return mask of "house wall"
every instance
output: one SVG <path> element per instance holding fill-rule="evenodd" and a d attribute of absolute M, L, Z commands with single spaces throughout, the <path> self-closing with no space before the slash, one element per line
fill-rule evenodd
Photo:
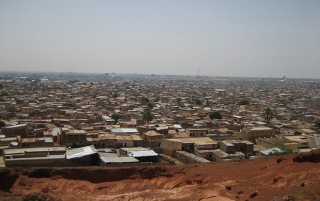
<path fill-rule="evenodd" d="M 98 154 L 93 154 L 89 155 L 77 158 L 67 159 L 67 161 L 66 165 L 69 166 L 88 166 L 97 165 L 99 163 L 99 159 Z"/>
<path fill-rule="evenodd" d="M 162 153 L 167 154 L 165 155 L 173 156 L 175 151 L 178 150 L 182 150 L 182 143 L 180 142 L 171 141 L 166 139 L 162 139 L 161 147 L 162 149 Z"/>
<path fill-rule="evenodd" d="M 196 143 L 195 148 L 197 150 L 201 150 L 202 148 L 202 150 L 206 149 L 210 150 L 211 149 L 218 149 L 218 144 L 215 144 L 211 145 L 213 144 L 203 145 L 197 145 Z"/>
<path fill-rule="evenodd" d="M 200 162 L 195 159 L 197 158 L 192 157 L 188 154 L 186 153 L 188 152 L 180 151 L 179 152 L 175 152 L 174 156 L 175 156 L 177 160 L 185 164 L 197 164 Z"/>
<path fill-rule="evenodd" d="M 203 129 L 186 129 L 186 131 L 190 137 L 205 137 L 207 133 L 207 130 Z"/>
<path fill-rule="evenodd" d="M 10 137 L 18 135 L 22 136 L 26 136 L 27 126 L 21 126 L 19 127 L 13 128 L 9 128 L 3 127 L 1 128 L 1 132 L 7 136 L 5 137 Z"/>
<path fill-rule="evenodd" d="M 117 140 L 117 147 L 134 147 L 134 141 L 132 140 Z"/>
<path fill-rule="evenodd" d="M 308 137 L 308 144 L 310 148 L 320 147 L 320 138 L 318 137 Z"/>
<path fill-rule="evenodd" d="M 233 146 L 229 146 L 222 141 L 220 141 L 219 144 L 219 149 L 220 149 L 225 152 L 228 153 L 233 153 L 235 151 L 235 147 Z"/>
<path fill-rule="evenodd" d="M 62 167 L 66 166 L 66 159 L 40 159 L 42 160 L 37 159 L 35 160 L 7 160 L 5 161 L 6 167 Z"/>
<path fill-rule="evenodd" d="M 258 138 L 267 138 L 274 137 L 275 135 L 275 131 L 273 130 L 250 130 L 249 135 L 249 141 L 254 142 L 256 142 L 254 141 Z"/>

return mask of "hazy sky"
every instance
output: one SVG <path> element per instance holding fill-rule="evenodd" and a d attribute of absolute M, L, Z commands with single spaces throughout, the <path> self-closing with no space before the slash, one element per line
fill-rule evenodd
<path fill-rule="evenodd" d="M 198 75 L 200 68 L 200 75 L 220 76 L 289 77 L 320 78 L 320 0 L 269 0 L 261 1 L 195 0 L 191 1 L 185 0 L 115 0 L 111 1 L 103 0 L 27 0 L 0 0 L 0 71 L 14 70 L 33 71 L 119 73 Z"/>

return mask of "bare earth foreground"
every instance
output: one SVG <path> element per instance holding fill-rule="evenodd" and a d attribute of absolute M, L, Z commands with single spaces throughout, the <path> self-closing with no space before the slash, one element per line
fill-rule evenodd
<path fill-rule="evenodd" d="M 71 168 L 0 168 L 0 200 L 84 200 L 200 200 L 204 201 L 213 200 L 273 200 L 277 201 L 284 200 L 320 200 L 320 149 L 305 154 L 263 158 L 238 162 L 219 162 L 196 166 L 162 166 L 119 168 L 91 167 Z"/>

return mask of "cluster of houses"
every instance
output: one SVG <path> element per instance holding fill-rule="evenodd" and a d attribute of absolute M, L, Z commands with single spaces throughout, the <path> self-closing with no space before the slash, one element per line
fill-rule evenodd
<path fill-rule="evenodd" d="M 281 151 L 306 151 L 320 147 L 320 130 L 316 123 L 320 121 L 320 82 L 315 80 L 229 79 L 216 79 L 208 77 L 159 76 L 153 75 L 117 76 L 105 75 L 83 77 L 81 80 L 52 78 L 48 74 L 46 78 L 39 76 L 34 80 L 27 77 L 7 77 L 0 79 L 0 120 L 6 124 L 0 128 L 0 166 L 14 167 L 21 166 L 55 166 L 116 165 L 185 164 L 201 163 L 230 160 L 242 160 L 261 155 L 273 154 L 272 150 Z M 153 116 L 151 121 L 145 119 L 143 113 L 149 107 Z M 223 118 L 211 117 L 211 113 L 219 113 Z M 271 112 L 266 119 L 266 108 L 270 108 Z"/>

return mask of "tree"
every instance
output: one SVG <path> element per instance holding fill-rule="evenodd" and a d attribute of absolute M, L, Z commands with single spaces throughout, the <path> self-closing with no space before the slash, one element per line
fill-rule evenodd
<path fill-rule="evenodd" d="M 34 116 L 38 116 L 42 113 L 38 110 L 36 110 L 32 111 L 33 112 L 29 115 Z"/>
<path fill-rule="evenodd" d="M 218 112 L 211 112 L 213 113 L 209 114 L 209 116 L 211 120 L 214 119 L 222 119 L 222 115 Z"/>
<path fill-rule="evenodd" d="M 119 95 L 115 92 L 113 92 L 112 97 L 113 98 L 117 98 L 118 96 Z"/>
<path fill-rule="evenodd" d="M 142 102 L 149 103 L 149 99 L 145 97 L 143 97 L 142 100 Z"/>
<path fill-rule="evenodd" d="M 243 100 L 240 100 L 238 104 L 241 105 L 249 105 L 249 101 L 245 99 L 241 99 Z"/>
<path fill-rule="evenodd" d="M 6 126 L 6 123 L 2 120 L 0 120 L 0 128 Z"/>
<path fill-rule="evenodd" d="M 145 108 L 142 114 L 143 118 L 144 121 L 148 122 L 149 125 L 149 122 L 153 120 L 154 116 L 152 113 L 151 108 L 147 107 L 146 110 Z"/>
<path fill-rule="evenodd" d="M 295 130 L 294 135 L 301 135 L 302 133 L 300 131 L 296 131 Z"/>
<path fill-rule="evenodd" d="M 180 102 L 179 104 L 178 102 L 178 105 L 180 108 L 184 108 L 185 107 L 184 103 Z"/>
<path fill-rule="evenodd" d="M 113 118 L 116 124 L 117 123 L 120 117 L 117 113 L 113 113 L 111 116 L 112 120 Z"/>
<path fill-rule="evenodd" d="M 75 105 L 76 104 L 72 103 L 68 102 L 70 103 L 66 103 L 63 105 L 71 107 L 75 107 Z"/>
<path fill-rule="evenodd" d="M 320 121 L 316 121 L 315 123 L 315 127 L 316 126 L 320 128 Z"/>
<path fill-rule="evenodd" d="M 270 122 L 273 118 L 273 112 L 268 106 L 265 110 L 263 115 L 265 119 L 266 120 L 268 125 L 270 124 Z"/>
<path fill-rule="evenodd" d="M 1 93 L 1 96 L 8 96 L 9 95 L 8 92 L 5 91 Z"/>
<path fill-rule="evenodd" d="M 153 107 L 154 107 L 152 103 L 148 103 L 147 106 L 149 108 L 153 109 Z"/>
<path fill-rule="evenodd" d="M 196 98 L 195 102 L 197 105 L 201 105 L 202 104 L 201 100 L 197 99 Z"/>

